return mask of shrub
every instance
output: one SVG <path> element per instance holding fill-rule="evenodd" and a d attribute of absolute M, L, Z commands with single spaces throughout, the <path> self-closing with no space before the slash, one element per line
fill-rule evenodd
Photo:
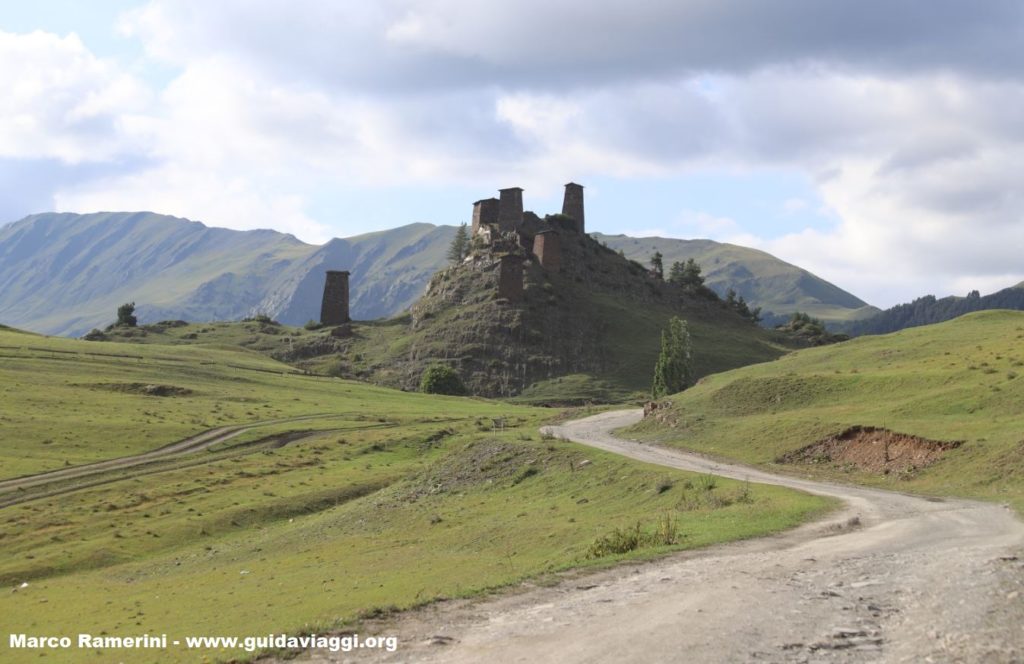
<path fill-rule="evenodd" d="M 423 372 L 418 390 L 424 393 L 450 395 L 466 395 L 466 389 L 457 372 L 449 365 L 436 364 L 429 367 Z"/>
<path fill-rule="evenodd" d="M 135 302 L 122 304 L 117 310 L 117 320 L 116 325 L 122 327 L 135 327 L 137 324 L 137 319 L 134 315 L 135 307 Z"/>
<path fill-rule="evenodd" d="M 83 337 L 84 340 L 93 341 L 103 341 L 107 339 L 106 334 L 98 329 L 94 328 Z"/>

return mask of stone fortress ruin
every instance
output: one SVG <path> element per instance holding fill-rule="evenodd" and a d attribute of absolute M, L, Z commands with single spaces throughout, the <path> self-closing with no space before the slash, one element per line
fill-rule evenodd
<path fill-rule="evenodd" d="M 499 190 L 499 197 L 480 200 L 473 204 L 471 235 L 474 246 L 490 248 L 490 253 L 498 260 L 498 296 L 512 302 L 521 301 L 523 294 L 523 261 L 531 255 L 544 270 L 556 273 L 562 268 L 562 234 L 585 234 L 583 185 L 571 182 L 566 184 L 561 214 L 540 218 L 532 213 L 524 212 L 522 195 L 523 189 L 516 187 Z"/>
<path fill-rule="evenodd" d="M 499 197 L 479 200 L 473 203 L 472 221 L 470 230 L 471 250 L 466 260 L 478 259 L 485 255 L 497 264 L 497 295 L 511 303 L 522 301 L 524 289 L 524 262 L 532 258 L 545 271 L 557 273 L 562 269 L 563 235 L 585 235 L 584 199 L 583 186 L 570 181 L 565 187 L 562 213 L 542 218 L 523 209 L 523 188 L 513 187 L 499 190 Z M 325 326 L 337 326 L 349 323 L 349 271 L 327 270 L 319 323 Z"/>

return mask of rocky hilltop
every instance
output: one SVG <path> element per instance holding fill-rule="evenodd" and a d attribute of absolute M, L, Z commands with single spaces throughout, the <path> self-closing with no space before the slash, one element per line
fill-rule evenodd
<path fill-rule="evenodd" d="M 391 378 L 412 389 L 425 366 L 439 361 L 454 366 L 473 393 L 491 396 L 522 395 L 542 400 L 544 395 L 568 392 L 621 394 L 646 390 L 660 345 L 660 334 L 673 314 L 689 320 L 694 342 L 695 367 L 699 375 L 774 358 L 784 352 L 785 339 L 763 329 L 734 311 L 706 287 L 689 289 L 667 282 L 655 273 L 599 243 L 585 233 L 582 186 L 569 183 L 562 213 L 542 216 L 522 209 L 521 189 L 502 189 L 500 198 L 475 202 L 471 233 L 464 258 L 435 274 L 424 295 L 412 308 L 402 346 L 408 350 L 400 371 Z"/>

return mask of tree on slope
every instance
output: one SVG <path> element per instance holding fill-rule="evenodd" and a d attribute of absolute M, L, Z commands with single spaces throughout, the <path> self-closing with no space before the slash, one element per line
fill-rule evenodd
<path fill-rule="evenodd" d="M 457 264 L 461 263 L 468 253 L 469 247 L 469 237 L 466 224 L 462 223 L 458 228 L 449 248 L 447 256 L 448 260 L 453 264 Z"/>
<path fill-rule="evenodd" d="M 120 306 L 117 311 L 117 320 L 116 325 L 123 327 L 135 327 L 137 324 L 137 319 L 134 314 L 135 308 L 135 302 L 127 303 Z"/>
<path fill-rule="evenodd" d="M 660 279 L 664 279 L 664 273 L 663 256 L 659 251 L 655 251 L 651 257 L 650 262 L 652 269 L 656 276 Z"/>
<path fill-rule="evenodd" d="M 676 317 L 672 317 L 669 322 L 669 327 L 661 333 L 661 352 L 655 367 L 652 395 L 655 399 L 684 390 L 692 384 L 692 354 L 691 341 L 686 322 Z"/>

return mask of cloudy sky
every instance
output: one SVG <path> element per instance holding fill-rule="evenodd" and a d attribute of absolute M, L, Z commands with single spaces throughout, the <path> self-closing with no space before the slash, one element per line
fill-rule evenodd
<path fill-rule="evenodd" d="M 1024 280 L 1024 4 L 1018 0 L 869 0 L 729 2 L 722 0 L 307 0 L 301 2 L 166 0 L 40 0 L 0 5 L 0 224 L 40 211 L 152 210 L 234 228 L 275 227 L 312 243 L 413 222 L 456 223 L 468 220 L 472 202 L 507 186 L 523 186 L 528 210 L 558 212 L 562 184 L 571 180 L 586 184 L 589 231 L 713 239 L 761 248 L 813 271 L 881 307 L 927 293 L 988 292 Z"/>

